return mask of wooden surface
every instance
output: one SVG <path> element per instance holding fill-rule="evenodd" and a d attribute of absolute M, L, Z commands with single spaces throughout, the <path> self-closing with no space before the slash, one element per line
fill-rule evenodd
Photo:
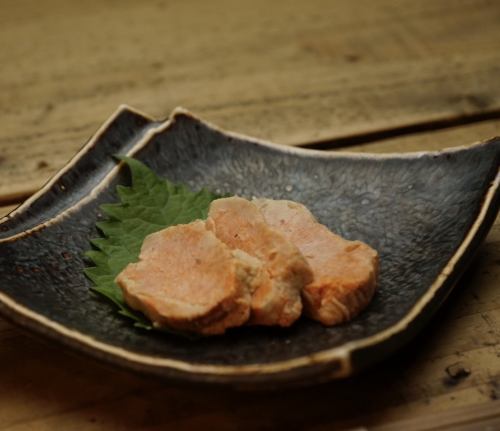
<path fill-rule="evenodd" d="M 333 138 L 443 119 L 497 112 L 500 108 L 500 31 L 500 7 L 495 0 L 414 1 L 386 0 L 310 0 L 306 2 L 256 0 L 235 4 L 232 0 L 196 1 L 121 1 L 3 0 L 0 22 L 0 72 L 1 164 L 0 196 L 24 196 L 35 190 L 74 153 L 119 104 L 127 103 L 160 118 L 168 115 L 175 106 L 181 105 L 221 126 L 285 144 L 294 144 Z"/>
<path fill-rule="evenodd" d="M 350 142 L 352 151 L 414 151 L 466 144 L 500 134 L 500 50 L 500 3 L 493 1 L 313 1 L 303 2 L 259 0 L 248 2 L 186 0 L 182 2 L 91 1 L 87 2 L 4 0 L 0 19 L 0 151 L 0 212 L 6 212 L 39 187 L 66 162 L 120 103 L 127 103 L 158 117 L 164 117 L 178 104 L 226 128 L 283 143 L 295 145 L 321 142 L 324 147 Z M 410 421 L 458 408 L 480 406 L 479 415 L 492 409 L 500 391 L 500 223 L 498 219 L 475 261 L 430 327 L 400 353 L 361 376 L 312 388 L 273 393 L 230 392 L 208 388 L 179 387 L 112 369 L 38 339 L 0 320 L 0 430 L 44 430 L 201 429 L 297 429 L 330 430 L 361 427 L 388 427 L 392 421 Z M 440 130 L 446 120 L 455 126 Z"/>

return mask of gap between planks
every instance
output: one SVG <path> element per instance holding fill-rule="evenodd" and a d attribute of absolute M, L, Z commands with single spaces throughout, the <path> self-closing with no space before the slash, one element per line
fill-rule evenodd
<path fill-rule="evenodd" d="M 458 116 L 405 125 L 398 127 L 376 130 L 348 136 L 303 143 L 296 145 L 305 148 L 326 150 L 341 149 L 348 147 L 359 146 L 364 144 L 369 145 L 395 138 L 402 138 L 410 135 L 415 136 L 422 134 L 434 133 L 445 130 L 464 127 L 469 125 L 478 126 L 485 122 L 500 122 L 500 109 L 486 112 L 463 116 Z"/>

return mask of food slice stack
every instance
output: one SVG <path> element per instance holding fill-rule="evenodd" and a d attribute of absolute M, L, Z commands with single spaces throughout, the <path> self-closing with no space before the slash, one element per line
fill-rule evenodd
<path fill-rule="evenodd" d="M 345 240 L 318 222 L 305 206 L 291 201 L 263 199 L 251 201 L 238 197 L 216 199 L 211 204 L 207 220 L 169 227 L 150 235 L 144 240 L 138 262 L 129 264 L 116 279 L 129 306 L 144 313 L 156 327 L 164 327 L 207 335 L 222 334 L 226 329 L 246 324 L 290 327 L 300 316 L 303 309 L 308 316 L 326 325 L 342 323 L 354 317 L 368 305 L 375 291 L 378 268 L 378 253 L 363 242 Z"/>

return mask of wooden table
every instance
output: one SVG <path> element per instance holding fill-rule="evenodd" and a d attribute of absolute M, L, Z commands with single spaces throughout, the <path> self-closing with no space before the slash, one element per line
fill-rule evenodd
<path fill-rule="evenodd" d="M 143 1 L 118 0 L 75 2 L 60 0 L 3 0 L 0 15 L 0 207 L 5 214 L 54 175 L 119 104 L 126 103 L 162 118 L 179 104 L 220 126 L 287 145 L 311 145 L 329 150 L 347 146 L 354 151 L 411 151 L 461 145 L 500 134 L 500 3 L 496 1 L 310 0 L 306 2 L 254 0 L 245 3 L 228 0 Z M 181 387 L 116 370 L 44 342 L 0 320 L 0 430 L 28 430 L 217 429 L 294 429 L 333 430 L 359 426 L 377 429 L 446 429 L 443 424 L 460 423 L 461 429 L 472 429 L 471 420 L 498 425 L 500 384 L 500 224 L 498 219 L 475 261 L 431 326 L 403 351 L 368 372 L 351 380 L 284 392 L 255 393 Z"/>

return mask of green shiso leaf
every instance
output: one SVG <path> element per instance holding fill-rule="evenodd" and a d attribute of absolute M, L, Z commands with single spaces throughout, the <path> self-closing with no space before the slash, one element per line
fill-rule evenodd
<path fill-rule="evenodd" d="M 132 183 L 130 187 L 119 185 L 117 189 L 119 203 L 103 204 L 100 208 L 107 218 L 96 224 L 102 236 L 91 240 L 93 249 L 86 252 L 85 256 L 93 262 L 94 266 L 85 269 L 85 274 L 93 283 L 92 291 L 113 302 L 117 307 L 118 313 L 133 320 L 136 327 L 151 329 L 151 324 L 142 314 L 130 309 L 125 303 L 121 290 L 114 281 L 116 277 L 128 263 L 137 261 L 141 246 L 145 237 L 152 233 L 173 225 L 188 223 L 198 219 L 206 218 L 211 201 L 220 197 L 204 189 L 194 193 L 182 185 L 177 185 L 159 177 L 150 169 L 140 161 L 127 157 L 119 157 L 130 169 Z"/>

